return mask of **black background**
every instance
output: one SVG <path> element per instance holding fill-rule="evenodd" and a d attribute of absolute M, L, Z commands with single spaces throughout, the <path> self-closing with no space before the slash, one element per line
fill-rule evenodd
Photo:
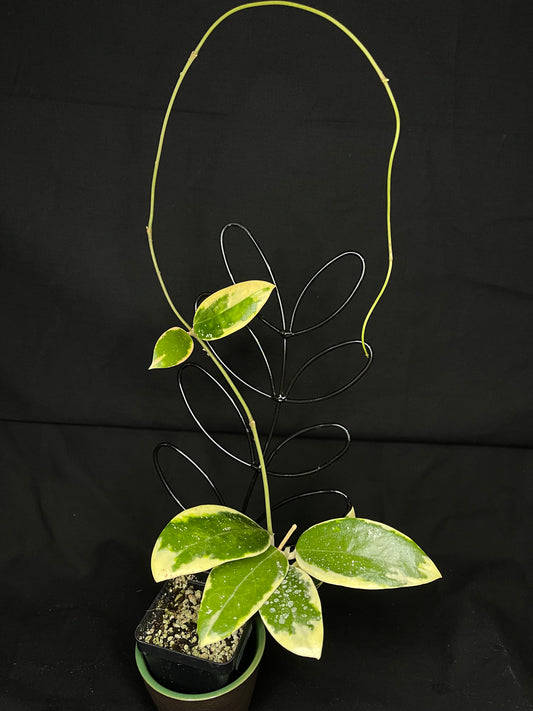
<path fill-rule="evenodd" d="M 288 407 L 279 424 L 283 434 L 319 421 L 339 420 L 349 428 L 353 441 L 347 456 L 303 487 L 338 486 L 350 493 L 359 515 L 384 521 L 412 536 L 438 564 L 444 579 L 427 587 L 377 593 L 323 588 L 326 641 L 321 662 L 292 657 L 269 639 L 252 710 L 281 708 L 386 711 L 532 709 L 531 524 L 533 445 L 532 265 L 532 13 L 529 2 L 421 2 L 325 0 L 318 6 L 350 28 L 370 50 L 389 79 L 403 118 L 393 178 L 393 231 L 395 262 L 391 284 L 367 328 L 376 361 L 355 388 L 319 407 Z M 161 122 L 176 77 L 207 27 L 233 4 L 218 0 L 182 1 L 1 2 L 2 303 L 1 396 L 2 517 L 3 709 L 14 710 L 151 709 L 133 661 L 133 628 L 157 590 L 149 572 L 152 542 L 177 508 L 158 483 L 150 458 L 155 443 L 168 439 L 195 454 L 236 506 L 245 486 L 246 472 L 223 458 L 199 434 L 177 394 L 174 372 L 147 372 L 156 337 L 175 323 L 152 271 L 145 235 L 150 179 Z M 310 276 L 337 253 L 350 248 L 364 254 L 368 272 L 354 302 L 336 321 L 294 350 L 293 368 L 329 342 L 359 337 L 362 321 L 386 272 L 385 171 L 394 129 L 393 113 L 379 79 L 352 43 L 325 20 L 291 8 L 273 7 L 241 11 L 216 30 L 195 61 L 177 98 L 162 162 L 154 232 L 158 254 L 172 297 L 188 318 L 196 295 L 228 284 L 217 241 L 222 225 L 238 221 L 254 232 L 272 264 L 289 308 Z M 354 277 L 341 264 L 302 304 L 302 328 L 342 301 Z M 352 352 L 318 365 L 300 387 L 311 394 L 335 385 L 362 362 Z M 240 425 L 231 410 L 210 399 L 202 418 L 234 452 L 243 449 Z M 288 466 L 319 459 L 337 443 L 314 437 L 287 453 Z M 263 278 L 254 254 L 236 239 L 231 258 L 239 278 Z M 231 358 L 245 363 L 255 383 L 264 375 L 253 348 L 237 335 Z M 189 505 L 207 501 L 208 493 L 177 466 L 174 482 Z M 274 499 L 294 492 L 302 483 L 274 481 Z M 265 427 L 262 402 L 250 397 L 261 429 Z M 313 520 L 326 515 L 315 503 L 302 513 Z M 280 536 L 287 522 L 280 516 L 275 527 Z"/>

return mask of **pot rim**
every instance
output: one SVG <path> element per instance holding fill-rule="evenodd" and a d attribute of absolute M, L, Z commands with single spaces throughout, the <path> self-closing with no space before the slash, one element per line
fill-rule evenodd
<path fill-rule="evenodd" d="M 138 669 L 143 679 L 148 685 L 159 693 L 170 698 L 183 700 L 200 701 L 215 698 L 231 691 L 239 686 L 246 681 L 256 669 L 263 655 L 266 638 L 265 628 L 259 616 L 254 617 L 254 623 L 256 634 L 256 648 L 254 656 L 251 662 L 242 674 L 233 681 L 225 686 L 213 691 L 202 693 L 191 694 L 170 690 L 158 683 L 151 675 L 146 665 L 144 658 L 137 645 L 135 645 L 135 658 Z"/>

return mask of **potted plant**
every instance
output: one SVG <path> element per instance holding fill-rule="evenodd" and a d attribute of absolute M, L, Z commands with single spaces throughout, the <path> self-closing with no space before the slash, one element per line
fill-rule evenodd
<path fill-rule="evenodd" d="M 237 397 L 247 415 L 261 465 L 266 521 L 264 528 L 237 510 L 221 505 L 200 505 L 180 512 L 163 529 L 154 546 L 151 564 L 154 579 L 159 582 L 209 572 L 199 607 L 195 632 L 199 649 L 231 637 L 258 613 L 264 625 L 277 642 L 290 651 L 302 656 L 320 658 L 324 632 L 317 582 L 370 590 L 387 589 L 425 584 L 441 577 L 438 569 L 423 551 L 406 535 L 382 523 L 355 517 L 352 511 L 348 516 L 320 522 L 301 533 L 293 547 L 286 545 L 295 530 L 295 524 L 279 542 L 274 537 L 268 480 L 256 425 L 248 406 L 209 344 L 248 325 L 269 297 L 274 285 L 260 281 L 248 281 L 224 288 L 204 300 L 197 309 L 191 326 L 182 320 L 185 328 L 173 326 L 159 338 L 154 349 L 152 368 L 167 368 L 184 362 L 190 355 L 196 341 L 213 362 Z"/>
<path fill-rule="evenodd" d="M 260 6 L 283 5 L 310 12 L 330 21 L 352 39 L 370 61 L 387 90 L 397 121 L 387 174 L 387 216 L 389 265 L 384 285 L 364 321 L 360 343 L 368 357 L 364 336 L 368 319 L 388 282 L 392 264 L 390 224 L 390 189 L 392 164 L 399 134 L 399 116 L 387 80 L 367 50 L 351 32 L 332 17 L 312 8 L 292 2 L 256 2 L 234 8 L 217 20 L 205 34 L 185 65 L 172 95 L 163 124 L 154 169 L 147 234 L 153 264 L 162 290 L 179 324 L 162 333 L 155 345 L 150 369 L 168 368 L 183 364 L 197 346 L 207 355 L 241 410 L 251 434 L 263 490 L 265 521 L 264 527 L 236 509 L 221 505 L 201 505 L 181 511 L 164 527 L 153 548 L 151 567 L 156 582 L 171 581 L 155 602 L 152 612 L 168 610 L 168 595 L 199 602 L 191 616 L 194 623 L 190 638 L 195 649 L 184 649 L 183 664 L 196 668 L 205 650 L 233 637 L 229 673 L 237 677 L 221 688 L 194 689 L 192 693 L 164 687 L 154 681 L 138 646 L 137 663 L 159 708 L 177 708 L 190 701 L 197 708 L 247 708 L 264 643 L 264 628 L 284 648 L 303 657 L 320 658 L 324 633 L 318 587 L 323 583 L 373 590 L 422 585 L 441 577 L 436 566 L 411 538 L 383 523 L 355 516 L 352 508 L 346 516 L 323 521 L 300 533 L 293 545 L 289 545 L 296 524 L 279 539 L 275 539 L 267 469 L 256 422 L 230 371 L 217 354 L 212 343 L 250 325 L 276 288 L 274 283 L 257 280 L 234 283 L 211 294 L 196 307 L 190 324 L 176 308 L 163 280 L 154 249 L 153 228 L 156 181 L 167 123 L 177 93 L 186 73 L 208 37 L 223 20 L 241 10 Z M 239 665 L 244 644 L 252 620 L 254 645 L 243 667 Z M 144 641 L 152 644 L 154 632 L 144 627 Z"/>

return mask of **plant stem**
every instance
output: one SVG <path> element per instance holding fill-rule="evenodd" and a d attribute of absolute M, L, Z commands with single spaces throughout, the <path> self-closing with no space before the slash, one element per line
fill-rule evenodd
<path fill-rule="evenodd" d="M 193 331 L 193 335 L 216 366 L 234 393 L 246 414 L 258 457 L 261 474 L 264 496 L 267 529 L 271 537 L 272 543 L 274 537 L 272 521 L 271 506 L 268 479 L 263 453 L 255 421 L 251 412 L 246 402 L 224 367 L 213 352 L 209 347 L 206 342 L 196 336 Z"/>
<path fill-rule="evenodd" d="M 152 262 L 162 290 L 172 310 L 178 319 L 180 321 L 187 331 L 191 331 L 191 327 L 178 311 L 175 306 L 171 298 L 167 289 L 160 270 L 157 260 L 153 243 L 151 220 L 150 219 L 149 224 L 146 228 Z"/>
<path fill-rule="evenodd" d="M 315 8 L 302 4 L 285 0 L 262 0 L 262 1 L 246 3 L 233 8 L 222 15 L 209 27 L 192 53 L 179 77 L 170 101 L 165 118 L 157 157 L 155 171 L 157 171 L 163 140 L 164 131 L 177 93 L 186 74 L 201 48 L 212 33 L 222 22 L 231 16 L 243 10 L 254 8 L 273 6 L 284 6 L 307 12 L 322 18 L 331 23 L 340 30 L 360 49 L 379 77 L 385 89 L 393 110 L 395 119 L 395 131 L 388 163 L 386 183 L 386 217 L 388 264 L 386 276 L 379 292 L 369 309 L 363 323 L 361 331 L 361 342 L 365 355 L 370 357 L 365 342 L 366 327 L 371 316 L 387 287 L 390 279 L 393 263 L 392 231 L 391 226 L 391 193 L 392 169 L 400 132 L 400 117 L 398 107 L 389 85 L 389 81 L 366 46 L 344 25 L 332 16 Z M 155 191 L 155 183 L 153 183 L 153 194 Z"/>
<path fill-rule="evenodd" d="M 363 53 L 378 75 L 384 86 L 393 109 L 396 122 L 396 127 L 388 164 L 386 188 L 387 214 L 388 269 L 382 287 L 364 319 L 361 334 L 361 342 L 365 355 L 369 356 L 365 343 L 365 331 L 369 319 L 387 286 L 391 275 L 393 259 L 391 228 L 391 184 L 392 168 L 400 131 L 400 120 L 398 108 L 386 77 L 366 47 L 348 28 L 331 16 L 315 8 L 298 3 L 281 0 L 263 0 L 265 1 L 247 3 L 235 7 L 219 17 L 207 30 L 196 47 L 191 53 L 177 81 L 168 104 L 161 129 L 152 177 L 150 196 L 150 210 L 147 228 L 146 227 L 152 261 L 162 290 L 173 312 L 185 328 L 194 335 L 190 326 L 177 310 L 167 290 L 157 260 L 153 243 L 153 227 L 157 178 L 164 141 L 169 119 L 177 94 L 188 71 L 203 45 L 215 29 L 227 18 L 240 11 L 253 8 L 273 6 L 284 6 L 304 11 L 323 18 L 341 30 Z M 197 338 L 202 347 L 218 368 L 246 412 L 256 448 L 262 475 L 268 531 L 273 539 L 270 499 L 265 463 L 255 421 L 245 401 L 226 371 L 213 352 L 202 340 Z"/>
<path fill-rule="evenodd" d="M 290 538 L 297 527 L 297 524 L 292 524 L 292 525 L 278 546 L 278 550 L 282 551 L 283 548 Z"/>

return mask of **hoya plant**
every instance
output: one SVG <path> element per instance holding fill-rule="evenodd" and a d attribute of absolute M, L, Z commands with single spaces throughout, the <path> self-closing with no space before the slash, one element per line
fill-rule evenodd
<path fill-rule="evenodd" d="M 412 539 L 383 523 L 355 517 L 352 510 L 348 516 L 325 521 L 310 527 L 301 534 L 293 548 L 285 545 L 295 529 L 295 524 L 278 545 L 274 535 L 267 475 L 256 425 L 249 408 L 208 342 L 225 337 L 246 326 L 265 304 L 274 287 L 268 282 L 254 280 L 235 284 L 213 294 L 204 300 L 195 312 L 192 326 L 170 328 L 156 341 L 151 368 L 168 368 L 182 363 L 191 355 L 196 341 L 212 360 L 237 396 L 247 415 L 260 461 L 267 524 L 265 529 L 238 510 L 219 505 L 201 505 L 182 511 L 165 526 L 154 546 L 151 563 L 153 576 L 157 582 L 180 576 L 209 571 L 199 612 L 197 625 L 199 645 L 204 646 L 228 637 L 258 611 L 269 633 L 287 650 L 303 656 L 320 658 L 324 633 L 317 581 L 354 588 L 373 590 L 413 586 L 428 583 L 440 577 L 437 567 Z"/>
<path fill-rule="evenodd" d="M 189 359 L 196 342 L 211 360 L 234 394 L 247 418 L 259 461 L 264 498 L 266 529 L 239 511 L 219 505 L 202 505 L 182 511 L 167 524 L 156 541 L 151 560 L 154 579 L 161 581 L 183 575 L 209 571 L 198 617 L 198 638 L 201 646 L 226 638 L 258 612 L 267 629 L 282 646 L 299 655 L 320 658 L 323 640 L 323 625 L 318 586 L 323 583 L 370 590 L 387 589 L 425 584 L 441 577 L 437 567 L 412 539 L 383 523 L 356 517 L 352 510 L 346 517 L 320 522 L 301 533 L 293 546 L 286 546 L 293 529 L 278 543 L 274 535 L 267 472 L 255 421 L 249 407 L 209 342 L 228 336 L 248 325 L 265 304 L 274 287 L 271 283 L 255 280 L 234 284 L 211 295 L 198 306 L 191 325 L 178 312 L 166 288 L 154 251 L 153 230 L 156 184 L 166 129 L 176 96 L 187 73 L 210 35 L 228 18 L 240 11 L 269 6 L 283 6 L 314 14 L 335 26 L 361 50 L 382 83 L 394 112 L 396 127 L 388 164 L 386 183 L 387 236 L 389 260 L 385 282 L 362 324 L 361 343 L 367 357 L 364 334 L 368 320 L 388 283 L 392 268 L 391 211 L 391 173 L 400 130 L 399 113 L 388 80 L 368 50 L 354 34 L 333 17 L 306 5 L 282 0 L 267 0 L 236 6 L 217 19 L 206 32 L 187 60 L 173 91 L 163 122 L 153 172 L 147 233 L 151 256 L 161 288 L 179 323 L 165 332 L 156 342 L 151 368 L 166 368 L 178 365 Z"/>

